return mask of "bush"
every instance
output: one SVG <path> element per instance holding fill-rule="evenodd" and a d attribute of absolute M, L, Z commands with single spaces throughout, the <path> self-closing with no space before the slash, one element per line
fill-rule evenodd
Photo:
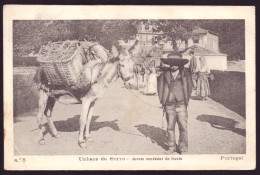
<path fill-rule="evenodd" d="M 13 99 L 14 109 L 13 107 L 14 116 L 27 112 L 38 107 L 38 91 L 33 81 L 34 73 L 30 73 L 26 74 L 22 73 L 24 74 L 14 74 L 13 81 Z"/>
<path fill-rule="evenodd" d="M 14 56 L 13 61 L 13 65 L 14 67 L 27 66 L 39 66 L 39 62 L 37 61 L 37 57 L 24 57 Z"/>

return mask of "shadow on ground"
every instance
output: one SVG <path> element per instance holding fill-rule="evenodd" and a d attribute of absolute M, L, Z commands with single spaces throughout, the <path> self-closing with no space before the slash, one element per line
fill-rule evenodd
<path fill-rule="evenodd" d="M 140 132 L 145 136 L 150 138 L 153 143 L 156 143 L 163 148 L 163 149 L 168 150 L 167 139 L 166 135 L 166 131 L 160 128 L 152 126 L 150 126 L 146 124 L 142 124 L 135 126 L 139 132 Z"/>
<path fill-rule="evenodd" d="M 80 116 L 78 115 L 77 115 L 72 118 L 66 119 L 68 120 L 58 121 L 54 121 L 54 124 L 58 131 L 63 132 L 72 132 L 79 131 L 79 120 Z M 96 131 L 100 129 L 105 127 L 109 127 L 116 131 L 119 131 L 120 129 L 117 123 L 115 123 L 119 120 L 108 121 L 96 122 L 96 120 L 100 117 L 98 116 L 93 116 L 90 125 L 90 132 L 92 131 Z M 47 123 L 45 123 L 44 126 L 46 129 L 45 133 L 44 135 L 50 131 L 50 129 Z"/>
<path fill-rule="evenodd" d="M 37 111 L 33 110 L 32 111 L 24 113 L 20 115 L 18 116 L 20 117 L 14 117 L 13 120 L 14 123 L 22 122 L 26 120 L 26 118 L 32 118 L 33 115 L 35 117 L 37 115 Z"/>
<path fill-rule="evenodd" d="M 14 123 L 22 122 L 24 121 L 19 118 L 14 118 Z"/>
<path fill-rule="evenodd" d="M 210 115 L 199 115 L 196 119 L 202 122 L 208 122 L 212 127 L 223 130 L 229 130 L 235 133 L 245 137 L 246 136 L 246 132 L 245 129 L 237 128 L 236 129 L 236 124 L 238 124 L 238 122 L 232 119 L 226 118 L 220 116 Z"/>
<path fill-rule="evenodd" d="M 190 97 L 193 101 L 194 100 L 202 101 L 200 97 L 196 96 L 192 96 Z"/>

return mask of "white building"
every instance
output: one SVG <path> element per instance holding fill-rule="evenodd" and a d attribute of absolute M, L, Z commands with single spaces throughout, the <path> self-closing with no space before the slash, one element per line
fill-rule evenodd
<path fill-rule="evenodd" d="M 180 41 L 182 40 L 177 41 L 177 46 L 179 51 L 183 52 L 183 58 L 190 58 L 189 53 L 190 50 L 194 50 L 196 58 L 197 57 L 205 56 L 203 57 L 205 57 L 210 68 L 210 69 L 217 70 L 226 70 L 227 68 L 227 55 L 219 52 L 219 39 L 217 34 L 207 30 L 197 27 L 192 31 L 192 35 L 189 39 L 185 41 Z M 153 44 L 152 42 L 153 38 L 159 36 L 163 34 L 163 32 L 153 32 L 153 26 L 148 24 L 141 24 L 138 29 L 138 32 L 137 37 L 140 41 L 141 47 L 145 48 L 149 48 L 154 45 Z M 167 53 L 171 53 L 173 50 L 171 41 L 164 41 L 166 40 L 159 42 L 159 45 L 163 45 L 163 52 L 167 54 Z M 135 41 L 131 40 L 126 43 L 122 42 L 122 45 L 129 46 L 133 45 Z"/>
<path fill-rule="evenodd" d="M 148 24 L 140 24 L 137 30 L 138 32 L 136 38 L 140 41 L 140 45 L 143 47 L 149 47 L 153 46 L 153 42 L 152 41 L 154 37 L 155 39 L 155 37 L 163 34 L 163 32 L 154 32 L 153 30 L 153 26 Z M 126 42 L 119 40 L 121 41 L 119 41 L 121 45 L 129 46 L 134 44 L 135 40 L 129 40 L 129 41 L 125 43 Z"/>
<path fill-rule="evenodd" d="M 193 50 L 194 52 L 195 57 L 199 57 L 204 56 L 211 70 L 227 70 L 227 55 L 219 52 L 219 40 L 218 35 L 208 30 L 206 30 L 198 27 L 193 30 L 192 35 L 187 41 L 178 41 L 177 43 L 179 51 L 183 52 L 183 58 L 187 58 L 188 59 L 190 58 L 189 53 L 189 51 Z M 173 49 L 169 46 L 172 46 L 168 43 L 169 44 L 166 44 L 163 50 L 165 53 L 169 53 L 173 51 Z"/>
<path fill-rule="evenodd" d="M 183 58 L 190 59 L 189 52 L 191 50 L 195 51 L 194 52 L 194 56 L 198 58 L 202 56 L 205 57 L 206 60 L 208 65 L 211 70 L 223 70 L 221 71 L 227 70 L 227 55 L 222 53 L 212 51 L 207 49 L 200 46 L 198 46 L 194 45 L 190 47 L 182 54 Z"/>

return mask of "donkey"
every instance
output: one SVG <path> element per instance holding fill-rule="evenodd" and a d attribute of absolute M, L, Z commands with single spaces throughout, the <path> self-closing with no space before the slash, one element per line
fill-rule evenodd
<path fill-rule="evenodd" d="M 124 82 L 127 89 L 132 89 L 137 87 L 137 80 L 134 71 L 135 64 L 132 58 L 138 51 L 140 45 L 137 40 L 134 45 L 129 49 L 124 49 L 117 46 L 113 46 L 111 50 L 112 58 L 106 62 L 99 65 L 99 74 L 95 83 L 91 84 L 89 87 L 85 87 L 79 90 L 82 94 L 80 97 L 82 103 L 82 107 L 79 122 L 80 126 L 79 130 L 78 143 L 80 147 L 85 148 L 87 147 L 87 142 L 93 142 L 90 132 L 90 124 L 92 117 L 92 113 L 96 100 L 102 98 L 107 88 L 120 77 Z M 56 100 L 60 98 L 66 94 L 66 89 L 61 89 L 62 93 L 54 95 L 49 93 L 43 87 L 45 86 L 40 86 L 39 91 L 39 106 L 38 110 L 37 119 L 39 133 L 36 138 L 36 141 L 40 144 L 45 144 L 42 126 L 42 122 L 43 116 L 47 117 L 48 124 L 51 131 L 53 137 L 57 138 L 61 137 L 60 133 L 57 130 L 53 122 L 52 113 Z M 45 77 L 43 71 L 40 77 L 40 84 L 46 84 L 46 79 L 41 77 Z M 72 93 L 72 96 L 78 92 Z"/>

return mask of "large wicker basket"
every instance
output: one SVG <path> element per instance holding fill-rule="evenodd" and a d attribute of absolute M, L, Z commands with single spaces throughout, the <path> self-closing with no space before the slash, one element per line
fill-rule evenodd
<path fill-rule="evenodd" d="M 79 76 L 82 70 L 83 66 L 82 60 L 84 59 L 84 53 L 82 47 L 80 46 L 78 41 L 64 41 L 62 42 L 54 42 L 42 47 L 39 52 L 39 55 L 37 59 L 39 62 L 49 82 L 49 84 L 56 85 L 67 85 L 71 86 L 76 84 L 78 76 Z"/>

